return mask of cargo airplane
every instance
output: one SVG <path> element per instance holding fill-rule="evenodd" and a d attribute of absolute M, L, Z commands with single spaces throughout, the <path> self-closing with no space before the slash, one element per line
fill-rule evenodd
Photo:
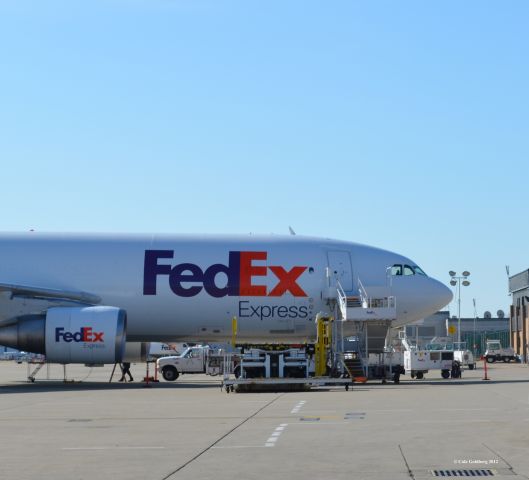
<path fill-rule="evenodd" d="M 46 354 L 48 361 L 60 363 L 116 363 L 147 346 L 144 342 L 206 341 L 219 343 L 231 339 L 232 317 L 238 318 L 238 340 L 252 342 L 293 342 L 309 341 L 315 337 L 315 317 L 318 312 L 336 312 L 336 289 L 355 296 L 361 288 L 370 295 L 389 293 L 396 298 L 396 316 L 392 326 L 400 326 L 418 320 L 435 312 L 451 301 L 451 291 L 439 281 L 427 276 L 415 262 L 399 254 L 373 247 L 349 242 L 298 236 L 114 235 L 47 234 L 30 233 L 0 235 L 0 344 L 30 352 Z"/>

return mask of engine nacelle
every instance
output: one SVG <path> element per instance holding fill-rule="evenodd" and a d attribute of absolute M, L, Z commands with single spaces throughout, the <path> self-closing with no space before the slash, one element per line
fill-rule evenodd
<path fill-rule="evenodd" d="M 48 309 L 46 315 L 32 315 L 20 317 L 17 323 L 0 328 L 0 344 L 26 351 L 45 354 L 47 361 L 58 363 L 80 363 L 91 364 L 114 363 L 123 361 L 126 341 L 126 312 L 116 307 L 102 306 L 92 307 L 55 307 Z"/>
<path fill-rule="evenodd" d="M 117 307 L 102 307 L 70 308 L 54 307 L 47 311 L 46 321 L 45 353 L 47 361 L 59 363 L 114 363 L 122 361 L 125 350 L 126 313 Z"/>

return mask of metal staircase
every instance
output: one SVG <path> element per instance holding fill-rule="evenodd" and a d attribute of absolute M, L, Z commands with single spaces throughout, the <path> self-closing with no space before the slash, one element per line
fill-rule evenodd
<path fill-rule="evenodd" d="M 361 358 L 359 353 L 355 352 L 344 352 L 342 359 L 344 370 L 352 380 L 353 379 L 361 377 L 366 377 L 364 366 Z"/>
<path fill-rule="evenodd" d="M 338 281 L 336 285 L 338 310 L 337 320 L 340 325 L 340 338 L 356 336 L 356 344 L 354 353 L 342 348 L 342 362 L 344 370 L 351 377 L 367 377 L 367 369 L 369 354 L 381 354 L 384 349 L 391 322 L 397 318 L 396 303 L 396 298 L 390 295 L 373 297 L 369 297 L 361 281 L 358 279 L 358 293 L 346 293 Z"/>

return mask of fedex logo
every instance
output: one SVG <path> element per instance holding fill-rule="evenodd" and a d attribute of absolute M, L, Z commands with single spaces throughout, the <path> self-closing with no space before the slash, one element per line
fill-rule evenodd
<path fill-rule="evenodd" d="M 160 259 L 174 259 L 174 250 L 145 250 L 143 295 L 157 295 L 156 281 L 158 276 L 167 276 L 170 288 L 176 296 L 191 297 L 198 295 L 203 289 L 210 295 L 218 298 L 226 296 L 261 297 L 265 296 L 279 297 L 289 292 L 296 297 L 307 297 L 307 295 L 296 281 L 307 268 L 306 266 L 295 266 L 288 270 L 280 266 L 269 266 L 255 265 L 254 261 L 267 261 L 267 251 L 229 251 L 228 265 L 220 264 L 213 264 L 203 271 L 198 265 L 191 263 L 182 263 L 175 266 L 160 263 Z M 277 283 L 269 292 L 265 285 L 253 284 L 256 277 L 267 277 L 270 271 L 277 279 Z M 220 273 L 227 277 L 227 283 L 223 286 L 218 286 L 216 279 Z"/>
<path fill-rule="evenodd" d="M 58 342 L 62 340 L 67 343 L 76 342 L 85 342 L 89 343 L 104 342 L 103 338 L 104 332 L 94 332 L 91 327 L 81 327 L 80 331 L 74 333 L 65 331 L 65 328 L 61 327 L 55 328 L 55 341 Z"/>

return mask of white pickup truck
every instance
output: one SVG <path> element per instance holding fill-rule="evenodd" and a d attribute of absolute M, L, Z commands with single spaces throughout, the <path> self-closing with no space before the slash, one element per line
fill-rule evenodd
<path fill-rule="evenodd" d="M 485 354 L 486 361 L 489 363 L 493 363 L 500 360 L 506 363 L 511 361 L 516 360 L 515 351 L 510 347 L 502 348 L 500 340 L 487 340 L 486 344 L 487 348 Z"/>
<path fill-rule="evenodd" d="M 222 365 L 222 354 L 214 354 L 212 350 L 206 346 L 196 346 L 188 348 L 180 355 L 163 357 L 158 359 L 156 363 L 158 371 L 166 381 L 176 381 L 180 374 L 190 373 L 204 373 L 210 375 L 217 375 L 221 373 Z"/>

